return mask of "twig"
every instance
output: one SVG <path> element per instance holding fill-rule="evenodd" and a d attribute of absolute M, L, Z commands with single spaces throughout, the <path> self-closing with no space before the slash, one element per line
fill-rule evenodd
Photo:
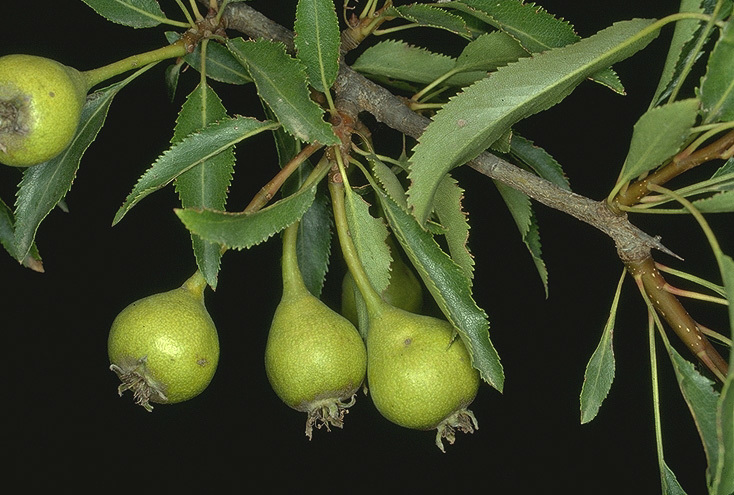
<path fill-rule="evenodd" d="M 484 152 L 467 164 L 473 169 L 520 191 L 546 206 L 568 214 L 602 231 L 614 241 L 618 254 L 630 273 L 644 283 L 652 300 L 658 302 L 655 307 L 699 359 L 718 377 L 726 376 L 727 365 L 674 295 L 657 285 L 665 282 L 655 267 L 651 254 L 652 248 L 676 256 L 660 242 L 660 238 L 650 236 L 630 223 L 625 213 L 613 210 L 606 201 L 596 201 L 563 189 L 488 152 Z M 380 122 L 417 140 L 431 121 L 427 118 L 412 111 L 401 98 L 359 74 L 343 62 L 333 88 L 337 109 L 341 115 L 351 117 L 356 123 L 360 112 L 370 113 Z M 282 42 L 292 53 L 293 49 L 293 33 L 243 3 L 236 3 L 228 6 L 223 17 L 228 28 L 237 30 L 251 37 L 261 37 Z"/>

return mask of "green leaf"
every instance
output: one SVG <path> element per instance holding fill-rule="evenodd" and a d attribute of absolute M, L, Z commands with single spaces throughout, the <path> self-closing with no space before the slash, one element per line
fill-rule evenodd
<path fill-rule="evenodd" d="M 510 154 L 532 169 L 536 174 L 563 189 L 569 191 L 571 190 L 569 182 L 560 164 L 544 149 L 536 145 L 531 141 L 515 133 L 513 133 L 510 145 Z"/>
<path fill-rule="evenodd" d="M 395 7 L 391 7 L 386 10 L 384 16 L 396 16 L 408 20 L 421 26 L 443 29 L 468 39 L 472 39 L 472 34 L 463 19 L 442 9 L 430 5 L 422 4 L 412 4 Z"/>
<path fill-rule="evenodd" d="M 377 189 L 378 196 L 391 228 L 393 232 L 443 313 L 458 331 L 472 358 L 472 363 L 486 382 L 501 392 L 504 384 L 504 372 L 498 355 L 490 340 L 489 331 L 489 324 L 486 313 L 478 307 L 472 296 L 471 283 L 464 271 L 441 249 L 432 236 L 421 227 L 412 215 L 403 209 L 383 192 Z"/>
<path fill-rule="evenodd" d="M 298 59 L 304 64 L 310 83 L 318 91 L 327 92 L 336 79 L 339 67 L 340 43 L 340 30 L 333 0 L 299 0 L 296 9 L 296 19 L 294 25 L 295 36 L 294 41 L 296 47 Z"/>
<path fill-rule="evenodd" d="M 564 98 L 590 74 L 630 56 L 646 46 L 657 34 L 657 30 L 648 29 L 654 21 L 639 19 L 617 23 L 595 35 L 568 46 L 554 49 L 500 68 L 490 77 L 479 81 L 451 100 L 438 112 L 421 137 L 412 158 L 410 177 L 413 182 L 409 192 L 409 201 L 421 223 L 425 223 L 431 211 L 435 190 L 443 175 L 453 168 L 474 158 L 520 120 L 554 105 Z"/>
<path fill-rule="evenodd" d="M 466 45 L 457 59 L 453 70 L 465 71 L 484 71 L 491 72 L 502 66 L 529 55 L 516 40 L 504 32 L 497 31 L 481 35 Z"/>
<path fill-rule="evenodd" d="M 438 79 L 454 69 L 456 61 L 451 57 L 433 52 L 398 41 L 388 40 L 376 44 L 366 49 L 352 65 L 353 69 L 368 76 L 395 79 L 423 84 L 428 84 Z M 485 71 L 481 71 L 456 74 L 443 82 L 448 85 L 465 86 L 487 76 Z"/>
<path fill-rule="evenodd" d="M 734 212 L 734 190 L 730 190 L 719 193 L 709 197 L 694 201 L 693 204 L 698 210 L 704 213 L 725 213 Z"/>
<path fill-rule="evenodd" d="M 704 27 L 699 19 L 683 19 L 676 22 L 673 35 L 669 47 L 666 59 L 656 91 L 651 101 L 656 105 L 670 95 L 672 88 L 678 84 L 682 75 L 682 68 L 689 64 L 690 59 L 700 57 L 700 51 L 695 50 L 695 43 L 691 43 L 695 36 L 700 35 Z M 679 12 L 688 12 L 703 13 L 701 6 L 701 0 L 682 0 L 680 5 Z"/>
<path fill-rule="evenodd" d="M 104 124 L 109 108 L 115 95 L 141 72 L 137 72 L 124 80 L 88 95 L 86 102 L 82 110 L 79 127 L 69 146 L 59 155 L 47 162 L 26 169 L 17 194 L 15 217 L 15 229 L 14 256 L 20 261 L 24 260 L 33 246 L 37 230 L 41 222 L 65 196 L 71 187 L 84 152 L 94 140 Z"/>
<path fill-rule="evenodd" d="M 463 269 L 467 278 L 471 281 L 473 277 L 474 265 L 474 258 L 469 249 L 468 244 L 470 229 L 468 215 L 463 209 L 462 204 L 464 197 L 464 191 L 453 177 L 447 174 L 440 183 L 436 195 L 435 212 L 443 228 L 447 246 L 452 259 Z"/>
<path fill-rule="evenodd" d="M 233 176 L 235 160 L 234 148 L 232 147 L 191 168 L 178 176 L 175 180 L 175 187 L 184 208 L 191 208 L 224 210 L 228 191 Z M 179 143 L 188 135 L 200 131 L 208 125 L 227 117 L 227 112 L 217 94 L 207 85 L 200 85 L 189 95 L 179 114 L 171 143 Z M 222 253 L 221 246 L 202 239 L 192 233 L 192 243 L 197 265 L 211 288 L 216 289 L 218 275 Z"/>
<path fill-rule="evenodd" d="M 240 249 L 248 249 L 263 242 L 301 218 L 314 202 L 318 181 L 326 175 L 329 167 L 322 167 L 318 177 L 311 185 L 254 213 L 233 213 L 210 210 L 178 209 L 175 211 L 179 218 L 190 231 L 208 240 L 229 248 Z"/>
<path fill-rule="evenodd" d="M 374 154 L 365 156 L 371 165 L 374 176 L 380 184 L 385 192 L 398 204 L 402 207 L 407 207 L 407 197 L 402 184 L 396 174 Z"/>
<path fill-rule="evenodd" d="M 580 398 L 581 424 L 586 424 L 594 419 L 611 388 L 615 374 L 615 360 L 613 348 L 613 337 L 617 311 L 622 287 L 626 275 L 624 271 L 615 292 L 609 316 L 604 328 L 601 338 L 586 367 Z"/>
<path fill-rule="evenodd" d="M 239 116 L 207 125 L 204 129 L 189 135 L 175 144 L 160 157 L 141 177 L 116 214 L 112 225 L 117 223 L 141 200 L 150 194 L 164 187 L 185 172 L 229 149 L 234 145 L 261 132 L 274 129 L 279 125 L 268 121 L 261 122 L 253 118 Z"/>
<path fill-rule="evenodd" d="M 306 72 L 301 63 L 288 55 L 283 44 L 261 39 L 249 42 L 239 38 L 227 42 L 228 48 L 243 66 L 247 68 L 256 85 L 260 98 L 264 100 L 286 130 L 299 140 L 309 143 L 318 142 L 324 145 L 332 145 L 340 143 L 330 125 L 323 120 L 323 110 L 311 98 L 306 82 Z"/>
<path fill-rule="evenodd" d="M 718 442 L 718 464 L 710 467 L 712 477 L 710 495 L 731 495 L 734 491 L 734 370 L 734 358 L 730 362 L 730 371 L 724 384 L 722 390 L 717 408 L 716 427 Z M 730 266 L 732 283 L 734 281 L 734 261 Z"/>
<path fill-rule="evenodd" d="M 0 201 L 0 244 L 10 255 L 15 257 L 14 252 L 14 231 L 13 227 L 14 221 L 14 217 L 11 210 L 1 198 Z"/>
<path fill-rule="evenodd" d="M 232 84 L 241 85 L 253 82 L 247 70 L 232 54 L 227 48 L 218 43 L 208 43 L 206 51 L 206 76 L 211 79 L 221 82 Z M 201 44 L 197 44 L 193 52 L 185 55 L 182 59 L 197 71 L 201 72 Z M 181 37 L 179 33 L 173 32 L 166 32 L 166 38 L 169 43 L 173 43 Z"/>
<path fill-rule="evenodd" d="M 327 201 L 326 196 L 317 192 L 314 202 L 300 219 L 297 243 L 297 253 L 299 266 L 305 285 L 314 296 L 319 297 L 322 291 L 329 264 L 332 235 L 331 208 Z"/>
<path fill-rule="evenodd" d="M 702 79 L 700 95 L 706 122 L 713 122 L 734 120 L 734 62 L 734 19 L 730 19 L 725 25 L 720 37 L 710 55 L 706 74 Z"/>
<path fill-rule="evenodd" d="M 686 495 L 686 493 L 681 486 L 678 481 L 675 475 L 665 462 L 661 461 L 662 464 L 661 467 L 663 471 L 661 474 L 662 491 L 663 495 Z"/>
<path fill-rule="evenodd" d="M 703 376 L 695 369 L 694 365 L 683 358 L 671 345 L 667 347 L 682 394 L 690 410 L 701 439 L 708 462 L 709 471 L 715 470 L 718 465 L 719 447 L 719 441 L 717 435 L 717 405 L 719 398 L 719 393 L 714 390 L 712 381 Z"/>
<path fill-rule="evenodd" d="M 362 264 L 374 289 L 381 294 L 389 284 L 390 274 L 391 254 L 386 242 L 388 234 L 387 228 L 381 219 L 372 217 L 369 212 L 369 205 L 364 199 L 349 188 L 346 188 L 345 207 L 350 235 Z"/>
<path fill-rule="evenodd" d="M 297 258 L 302 277 L 307 288 L 315 297 L 320 297 L 324 284 L 330 260 L 332 232 L 331 209 L 327 200 L 327 195 L 321 190 L 317 190 L 315 200 L 300 220 L 296 242 Z M 286 132 L 280 127 L 273 132 L 281 168 L 293 158 L 301 149 L 300 142 Z M 313 166 L 307 160 L 291 175 L 281 188 L 281 192 L 285 195 L 293 194 L 301 187 L 313 170 Z M 270 117 L 273 113 L 265 106 L 266 116 Z"/>
<path fill-rule="evenodd" d="M 461 0 L 445 5 L 449 7 L 459 9 L 472 15 L 512 36 L 530 53 L 538 53 L 554 48 L 559 48 L 577 42 L 580 38 L 575 32 L 572 26 L 565 20 L 557 18 L 539 6 L 533 3 L 523 3 L 516 0 Z M 610 68 L 601 68 L 597 74 L 587 74 L 594 80 L 608 87 L 616 92 L 623 94 L 624 90 L 616 74 Z"/>
<path fill-rule="evenodd" d="M 160 24 L 166 17 L 156 0 L 81 0 L 99 14 L 112 22 L 135 28 L 145 28 L 154 27 Z"/>
<path fill-rule="evenodd" d="M 548 274 L 546 266 L 542 258 L 542 254 L 539 231 L 538 227 L 529 197 L 523 193 L 501 183 L 502 182 L 494 181 L 500 193 L 515 221 L 524 243 L 527 247 L 543 285 L 546 297 L 548 297 Z"/>
<path fill-rule="evenodd" d="M 677 153 L 687 141 L 691 128 L 695 123 L 698 113 L 699 103 L 698 99 L 687 99 L 656 107 L 643 114 L 634 126 L 630 147 L 618 180 L 615 192 L 630 180 L 635 178 L 655 168 Z"/>

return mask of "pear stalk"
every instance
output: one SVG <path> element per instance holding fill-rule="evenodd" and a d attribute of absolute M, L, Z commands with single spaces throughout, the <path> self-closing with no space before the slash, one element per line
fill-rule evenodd
<path fill-rule="evenodd" d="M 332 200 L 334 219 L 342 252 L 347 266 L 353 277 L 355 282 L 363 297 L 370 317 L 375 317 L 385 309 L 387 304 L 373 287 L 365 270 L 359 259 L 355 246 L 351 239 L 344 205 L 345 187 L 341 174 L 333 174 L 329 181 L 329 188 Z"/>
<path fill-rule="evenodd" d="M 182 38 L 172 44 L 150 51 L 134 55 L 98 68 L 81 72 L 87 83 L 87 90 L 111 78 L 129 71 L 141 68 L 146 65 L 168 59 L 181 57 L 187 54 L 185 42 Z"/>

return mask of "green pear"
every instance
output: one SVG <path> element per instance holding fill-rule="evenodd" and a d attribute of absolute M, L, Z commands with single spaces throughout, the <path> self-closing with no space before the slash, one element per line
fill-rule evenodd
<path fill-rule="evenodd" d="M 217 330 L 204 304 L 205 279 L 198 271 L 179 288 L 146 297 L 130 304 L 120 312 L 113 322 L 108 337 L 108 353 L 112 369 L 122 382 L 118 389 L 120 396 L 126 390 L 132 390 L 136 403 L 151 412 L 153 408 L 150 403 L 170 404 L 185 401 L 198 395 L 208 386 L 216 371 L 219 357 L 219 344 Z"/>
<path fill-rule="evenodd" d="M 47 161 L 61 153 L 70 143 L 76 132 L 88 89 L 88 82 L 83 73 L 48 58 L 19 54 L 12 54 L 0 57 L 0 163 L 18 167 L 27 167 Z"/>
<path fill-rule="evenodd" d="M 480 381 L 479 372 L 472 366 L 471 357 L 455 328 L 448 321 L 412 313 L 389 304 L 373 287 L 350 235 L 345 203 L 346 186 L 343 173 L 333 175 L 329 183 L 335 223 L 343 256 L 364 301 L 367 315 L 366 336 L 367 358 L 367 383 L 370 395 L 378 411 L 387 419 L 403 427 L 426 430 L 436 429 L 436 445 L 444 452 L 443 439 L 454 442 L 456 429 L 471 434 L 478 425 L 473 413 L 467 408 L 476 396 Z"/>
<path fill-rule="evenodd" d="M 453 444 L 455 437 L 454 432 L 456 428 L 468 433 L 478 426 L 475 417 L 467 408 L 475 398 L 480 382 L 479 373 L 472 365 L 469 353 L 449 322 L 437 318 L 414 314 L 384 303 L 371 307 L 368 299 L 369 324 L 366 341 L 368 360 L 367 381 L 372 399 L 379 412 L 389 420 L 403 427 L 424 430 L 437 429 L 436 444 L 443 451 L 442 438 Z"/>
<path fill-rule="evenodd" d="M 304 284 L 298 265 L 295 245 L 297 224 L 286 229 L 283 241 L 283 295 L 276 309 L 269 332 L 265 352 L 265 366 L 268 379 L 277 396 L 291 408 L 307 413 L 306 434 L 311 439 L 313 427 L 330 426 L 342 427 L 345 412 L 355 401 L 355 394 L 364 381 L 367 357 L 364 342 L 354 326 L 347 320 L 310 293 Z"/>

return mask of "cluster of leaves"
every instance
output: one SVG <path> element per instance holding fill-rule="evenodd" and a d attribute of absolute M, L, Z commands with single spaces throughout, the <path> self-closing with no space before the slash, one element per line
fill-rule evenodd
<path fill-rule="evenodd" d="M 621 93 L 625 90 L 611 66 L 646 47 L 669 20 L 678 20 L 663 74 L 650 108 L 637 123 L 627 157 L 609 201 L 631 181 L 669 163 L 682 150 L 692 150 L 734 126 L 734 25 L 731 0 L 682 0 L 679 18 L 660 21 L 640 19 L 619 22 L 582 40 L 569 24 L 533 4 L 509 0 L 458 0 L 436 4 L 384 5 L 368 0 L 360 15 L 347 22 L 349 30 L 372 34 L 413 27 L 441 29 L 467 41 L 459 56 L 454 58 L 396 40 L 379 41 L 363 49 L 350 68 L 396 90 L 412 94 L 410 102 L 417 110 L 439 109 L 409 156 L 380 156 L 367 136 L 352 144 L 349 179 L 356 184 L 360 173 L 366 188 L 347 188 L 346 205 L 350 231 L 361 260 L 375 289 L 382 291 L 389 282 L 390 251 L 386 241 L 390 233 L 396 238 L 442 311 L 465 342 L 483 379 L 501 392 L 505 378 L 499 357 L 490 340 L 488 316 L 472 299 L 473 259 L 466 244 L 470 228 L 461 204 L 463 190 L 449 172 L 489 149 L 565 190 L 571 189 L 561 167 L 549 154 L 512 130 L 516 122 L 559 103 L 587 78 Z M 215 287 L 223 252 L 244 249 L 260 244 L 300 219 L 298 259 L 308 288 L 319 296 L 331 255 L 331 220 L 324 191 L 318 187 L 327 172 L 300 157 L 278 200 L 236 212 L 226 211 L 227 192 L 235 174 L 234 146 L 257 134 L 272 131 L 284 171 L 306 146 L 329 148 L 340 160 L 344 142 L 325 117 L 339 114 L 330 95 L 341 65 L 339 20 L 332 0 L 298 0 L 293 53 L 281 42 L 259 39 L 205 40 L 166 72 L 173 88 L 184 63 L 201 72 L 200 83 L 182 105 L 169 147 L 139 179 L 113 219 L 115 224 L 147 196 L 173 183 L 182 203 L 176 213 L 191 235 L 197 264 L 210 286 Z M 89 96 L 77 136 L 63 155 L 26 171 L 18 189 L 15 211 L 0 202 L 0 242 L 13 257 L 30 265 L 40 257 L 34 243 L 39 224 L 69 191 L 84 151 L 95 139 L 115 95 L 146 68 Z M 710 493 L 727 495 L 734 487 L 734 394 L 731 374 L 720 392 L 665 341 L 684 394 L 698 423 L 709 462 Z M 636 207 L 634 211 L 654 211 L 673 198 L 694 199 L 677 212 L 734 212 L 734 163 L 731 158 L 709 178 Z M 581 422 L 593 420 L 612 384 L 615 369 L 612 340 L 620 282 L 610 318 L 588 366 L 581 395 Z M 188 28 L 194 24 L 169 21 L 156 0 L 82 0 L 110 21 L 141 29 L 165 23 Z M 542 257 L 538 226 L 528 196 L 497 182 L 546 289 L 548 276 Z M 208 80 L 256 87 L 269 120 L 230 115 Z M 692 95 L 682 99 L 691 70 L 711 39 L 715 40 L 708 56 L 706 74 Z M 716 290 L 733 301 L 734 263 L 712 242 L 725 282 Z M 683 492 L 661 457 L 661 474 L 668 494 Z M 312 90 L 322 94 L 327 102 L 321 107 L 312 96 Z M 167 33 L 169 43 L 181 34 Z"/>

